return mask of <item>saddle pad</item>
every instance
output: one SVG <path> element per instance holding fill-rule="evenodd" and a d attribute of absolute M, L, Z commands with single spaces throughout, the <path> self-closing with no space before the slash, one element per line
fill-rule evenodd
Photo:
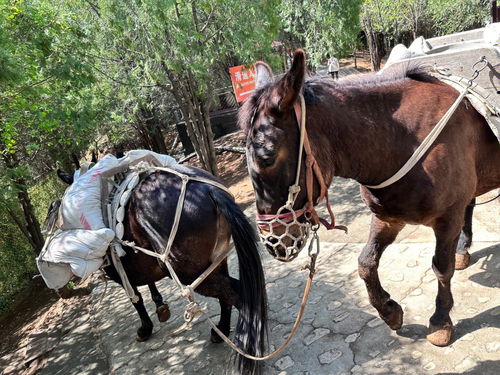
<path fill-rule="evenodd" d="M 500 144 L 500 108 L 496 107 L 494 103 L 490 100 L 488 98 L 491 94 L 476 84 L 475 83 L 469 88 L 469 92 L 466 96 L 469 101 L 472 105 L 485 119 Z M 456 76 L 451 74 L 443 73 L 438 70 L 437 69 L 433 76 L 452 87 L 461 93 L 468 85 L 469 81 L 465 78 Z"/>

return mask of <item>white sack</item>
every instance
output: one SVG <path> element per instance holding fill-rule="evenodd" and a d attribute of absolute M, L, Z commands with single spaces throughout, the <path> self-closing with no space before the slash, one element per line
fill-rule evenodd
<path fill-rule="evenodd" d="M 107 155 L 96 164 L 96 165 L 80 176 L 75 173 L 76 179 L 66 192 L 61 203 L 60 213 L 62 216 L 62 225 L 60 229 L 84 229 L 91 230 L 100 229 L 105 227 L 102 215 L 101 206 L 101 180 L 100 175 L 104 172 L 114 167 L 118 164 L 118 160 L 112 155 Z"/>
<path fill-rule="evenodd" d="M 97 230 L 85 230 L 79 229 L 62 231 L 58 233 L 53 237 L 37 260 L 37 264 L 41 274 L 49 288 L 58 289 L 65 285 L 70 279 L 73 274 L 83 279 L 87 278 L 94 272 L 98 270 L 102 264 L 107 248 L 114 237 L 114 233 L 109 227 Z"/>
<path fill-rule="evenodd" d="M 57 290 L 65 286 L 70 280 L 73 275 L 70 265 L 65 263 L 55 263 L 47 262 L 37 258 L 36 261 L 39 271 L 48 288 Z"/>
<path fill-rule="evenodd" d="M 170 167 L 177 164 L 176 160 L 172 157 L 168 155 L 160 154 L 147 150 L 132 150 L 127 152 L 125 156 L 119 159 L 119 165 L 127 165 L 134 161 L 147 155 L 151 155 L 155 157 L 164 167 Z"/>
<path fill-rule="evenodd" d="M 483 35 L 484 41 L 492 45 L 496 45 L 500 44 L 500 22 L 496 22 L 498 23 L 494 23 L 486 25 Z"/>

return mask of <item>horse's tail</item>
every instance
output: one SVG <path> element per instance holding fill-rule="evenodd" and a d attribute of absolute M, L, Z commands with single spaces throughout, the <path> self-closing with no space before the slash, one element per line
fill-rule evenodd
<path fill-rule="evenodd" d="M 264 275 L 258 249 L 258 241 L 255 231 L 244 214 L 228 194 L 217 188 L 212 188 L 211 194 L 220 210 L 230 225 L 232 235 L 238 258 L 240 283 L 239 294 L 240 303 L 238 320 L 235 332 L 235 342 L 245 353 L 256 356 L 263 356 L 267 340 L 267 301 Z M 243 374 L 257 374 L 261 372 L 262 362 L 247 359 L 240 355 L 236 355 L 236 362 L 239 372 Z"/>

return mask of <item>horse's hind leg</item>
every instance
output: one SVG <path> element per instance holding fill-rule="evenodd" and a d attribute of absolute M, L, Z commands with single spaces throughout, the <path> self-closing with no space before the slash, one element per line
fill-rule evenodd
<path fill-rule="evenodd" d="M 456 250 L 455 261 L 455 270 L 462 270 L 468 267 L 470 262 L 470 255 L 468 251 L 470 249 L 472 242 L 472 218 L 476 200 L 474 198 L 466 208 L 465 212 L 464 223 L 460 236 Z"/>
<path fill-rule="evenodd" d="M 225 300 L 219 297 L 219 302 L 221 310 L 220 318 L 219 323 L 217 326 L 221 331 L 224 335 L 228 336 L 230 332 L 230 321 L 231 317 L 232 305 L 225 302 Z M 224 340 L 217 334 L 214 329 L 211 329 L 211 343 L 220 343 Z"/>
<path fill-rule="evenodd" d="M 137 331 L 137 335 L 136 340 L 140 342 L 146 341 L 151 336 L 153 328 L 153 324 L 145 308 L 142 296 L 138 291 L 136 287 L 133 286 L 134 292 L 139 299 L 137 303 L 132 303 L 138 313 L 141 320 L 141 326 Z"/>
<path fill-rule="evenodd" d="M 365 282 L 371 305 L 376 308 L 380 316 L 391 329 L 396 330 L 401 327 L 403 320 L 403 312 L 399 304 L 390 298 L 390 296 L 381 286 L 377 270 L 379 265 L 379 261 L 382 254 L 386 247 L 391 244 L 404 226 L 404 224 L 396 223 L 389 223 L 382 221 L 373 214 L 369 239 L 358 259 L 358 272 L 360 276 Z"/>
<path fill-rule="evenodd" d="M 455 251 L 457 244 L 462 223 L 462 210 L 455 214 L 450 210 L 448 215 L 437 220 L 433 227 L 436 238 L 436 247 L 435 254 L 432 260 L 432 266 L 438 281 L 438 293 L 436 299 L 436 308 L 435 312 L 430 319 L 429 330 L 427 337 L 428 341 L 437 346 L 447 346 L 451 340 L 452 328 L 452 322 L 449 313 L 453 305 L 453 299 L 450 285 L 455 266 Z"/>
<path fill-rule="evenodd" d="M 168 320 L 171 316 L 168 304 L 164 303 L 163 299 L 156 286 L 155 283 L 149 283 L 148 286 L 150 290 L 152 299 L 154 302 L 156 306 L 156 311 L 158 318 L 160 322 L 164 322 Z"/>
<path fill-rule="evenodd" d="M 217 326 L 224 335 L 228 336 L 230 331 L 230 323 L 232 306 L 238 307 L 238 300 L 239 280 L 230 277 L 228 272 L 227 263 L 223 262 L 220 267 L 215 270 L 208 278 L 196 288 L 196 292 L 205 296 L 210 297 L 217 298 L 219 301 L 221 309 L 220 319 Z M 211 341 L 214 343 L 219 343 L 223 341 L 213 329 L 211 331 Z"/>

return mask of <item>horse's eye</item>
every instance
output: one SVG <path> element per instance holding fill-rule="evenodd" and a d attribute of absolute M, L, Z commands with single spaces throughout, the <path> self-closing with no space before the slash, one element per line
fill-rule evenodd
<path fill-rule="evenodd" d="M 264 168 L 269 167 L 273 165 L 275 161 L 275 155 L 264 155 L 260 157 L 259 156 L 258 161 L 259 165 Z"/>
<path fill-rule="evenodd" d="M 269 167 L 273 165 L 276 159 L 276 149 L 275 144 L 269 142 L 265 142 L 264 144 L 256 142 L 253 146 L 254 146 L 256 161 L 259 166 L 263 168 Z"/>

